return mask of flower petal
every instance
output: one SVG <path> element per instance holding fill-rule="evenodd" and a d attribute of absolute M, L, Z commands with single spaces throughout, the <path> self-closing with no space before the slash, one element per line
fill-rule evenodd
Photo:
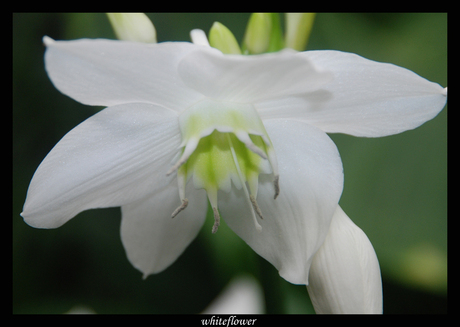
<path fill-rule="evenodd" d="M 260 175 L 257 202 L 263 215 L 263 220 L 258 220 L 263 230 L 257 231 L 251 215 L 251 204 L 248 204 L 243 192 L 233 188 L 232 192 L 219 194 L 219 207 L 222 217 L 232 229 L 260 255 L 273 264 L 279 271 L 280 275 L 288 281 L 295 284 L 306 284 L 312 258 L 323 242 L 328 230 L 330 221 L 337 205 L 343 188 L 343 171 L 341 160 L 335 144 L 325 133 L 314 127 L 301 122 L 271 120 L 266 122 L 265 126 L 275 149 L 278 160 L 280 195 L 274 200 L 274 187 L 271 175 Z"/>
<path fill-rule="evenodd" d="M 179 74 L 185 84 L 210 98 L 241 103 L 251 103 L 274 97 L 316 90 L 331 79 L 331 74 L 318 71 L 307 58 L 297 55 L 293 50 L 286 50 L 275 53 L 249 56 L 233 55 L 224 55 L 216 49 L 212 51 L 197 51 L 190 53 L 182 59 L 178 66 Z"/>
<path fill-rule="evenodd" d="M 220 314 L 224 315 L 247 314 L 265 314 L 265 309 L 264 296 L 263 291 L 257 280 L 253 277 L 249 275 L 242 275 L 232 279 L 222 292 L 209 305 L 201 314 L 213 315 Z"/>
<path fill-rule="evenodd" d="M 37 169 L 30 184 L 22 215 L 27 223 L 35 227 L 48 228 L 58 227 L 83 210 L 100 207 L 119 206 L 140 199 L 171 182 L 165 175 L 178 151 L 180 136 L 177 115 L 173 112 L 151 104 L 128 104 L 106 108 L 80 124 L 64 136 L 49 153 Z"/>
<path fill-rule="evenodd" d="M 344 133 L 357 136 L 376 137 L 395 134 L 417 127 L 436 116 L 445 105 L 447 92 L 440 85 L 433 83 L 406 69 L 395 65 L 372 61 L 354 54 L 337 51 L 308 51 L 299 54 L 311 61 L 317 69 L 329 69 L 334 75 L 334 79 L 319 90 L 314 92 L 301 94 L 288 98 L 282 98 L 257 104 L 262 119 L 281 118 L 292 118 L 308 122 L 328 133 Z"/>
<path fill-rule="evenodd" d="M 338 205 L 332 220 L 329 232 L 324 243 L 315 256 L 310 271 L 309 284 L 307 288 L 316 312 L 321 313 L 382 313 L 382 288 L 380 270 L 378 260 L 371 243 L 363 231 L 352 222 Z"/>
<path fill-rule="evenodd" d="M 131 203 L 122 207 L 121 237 L 129 260 L 133 265 L 142 272 L 145 278 L 150 274 L 161 272 L 176 260 L 197 235 L 203 224 L 206 217 L 207 205 L 206 193 L 201 190 L 193 190 L 193 184 L 189 182 L 187 195 L 190 203 L 183 212 L 172 219 L 171 214 L 180 204 L 177 182 L 173 182 L 157 192 L 139 201 Z"/>
<path fill-rule="evenodd" d="M 181 81 L 177 73 L 177 65 L 183 56 L 199 47 L 190 43 L 184 42 L 149 44 L 133 42 L 99 39 L 95 40 L 83 39 L 72 41 L 55 41 L 45 36 L 44 41 L 47 46 L 45 57 L 46 70 L 54 85 L 63 93 L 85 104 L 107 106 L 133 102 L 145 102 L 161 105 L 177 111 L 181 111 L 202 96 L 185 86 Z"/>

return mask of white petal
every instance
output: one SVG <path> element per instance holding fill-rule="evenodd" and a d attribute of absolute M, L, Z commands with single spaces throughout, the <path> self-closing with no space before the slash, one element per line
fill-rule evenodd
<path fill-rule="evenodd" d="M 315 256 L 310 271 L 309 284 L 307 288 L 316 312 L 321 313 L 382 313 L 382 288 L 379 264 L 374 250 L 369 240 L 362 230 L 353 223 L 338 205 L 333 218 L 329 232 L 323 245 Z"/>
<path fill-rule="evenodd" d="M 183 84 L 177 74 L 177 65 L 181 58 L 198 46 L 185 42 L 150 44 L 134 42 L 99 39 L 95 40 L 84 39 L 72 41 L 54 41 L 45 37 L 45 43 L 47 47 L 45 58 L 46 69 L 50 78 L 56 87 L 63 93 L 85 104 L 107 106 L 133 102 L 145 102 L 161 105 L 179 112 L 202 96 Z"/>
<path fill-rule="evenodd" d="M 210 315 L 215 314 L 264 314 L 264 297 L 263 292 L 259 284 L 255 278 L 251 276 L 242 276 L 232 279 L 222 292 L 202 313 Z"/>
<path fill-rule="evenodd" d="M 272 120 L 266 122 L 265 126 L 275 149 L 279 166 L 279 177 L 280 195 L 274 200 L 273 176 L 261 174 L 257 201 L 264 218 L 258 221 L 263 230 L 257 231 L 250 212 L 251 206 L 247 201 L 243 191 L 234 189 L 229 194 L 222 192 L 219 196 L 219 207 L 222 217 L 232 229 L 260 255 L 273 264 L 279 271 L 280 275 L 288 281 L 295 284 L 306 284 L 312 258 L 325 239 L 331 219 L 339 200 L 343 186 L 343 175 L 341 159 L 335 145 L 325 133 L 314 127 L 301 122 Z"/>
<path fill-rule="evenodd" d="M 146 198 L 122 207 L 122 213 L 121 236 L 128 258 L 133 265 L 142 272 L 145 278 L 150 274 L 161 272 L 174 262 L 178 258 L 197 235 L 203 224 L 206 217 L 207 206 L 206 193 L 202 190 L 194 190 L 192 183 L 188 184 L 186 193 L 189 201 L 188 207 L 175 217 L 171 219 L 171 214 L 180 204 L 177 182 L 173 183 Z"/>
<path fill-rule="evenodd" d="M 173 179 L 165 176 L 180 143 L 180 135 L 177 115 L 173 112 L 150 104 L 127 104 L 107 108 L 87 119 L 64 136 L 45 158 L 36 171 L 30 184 L 22 215 L 27 223 L 35 227 L 48 228 L 58 227 L 83 210 L 100 207 L 119 206 L 137 200 L 166 185 Z"/>
<path fill-rule="evenodd" d="M 288 50 L 276 53 L 250 56 L 232 55 L 224 55 L 214 48 L 214 51 L 196 51 L 185 56 L 178 66 L 179 73 L 186 85 L 211 98 L 227 101 L 233 101 L 239 103 L 251 103 L 265 99 L 302 92 L 314 91 L 331 79 L 331 74 L 324 72 L 320 72 L 304 57 L 296 55 L 296 52 Z"/>
<path fill-rule="evenodd" d="M 282 98 L 256 105 L 263 120 L 273 118 L 288 118 L 302 120 L 314 125 L 328 133 L 343 133 L 359 136 L 377 137 L 399 133 L 417 127 L 436 116 L 445 105 L 447 92 L 440 86 L 425 79 L 407 69 L 394 65 L 372 61 L 354 54 L 337 51 L 308 51 L 300 54 L 312 62 L 317 69 L 326 69 L 334 73 L 334 79 L 319 90 L 288 98 Z"/>

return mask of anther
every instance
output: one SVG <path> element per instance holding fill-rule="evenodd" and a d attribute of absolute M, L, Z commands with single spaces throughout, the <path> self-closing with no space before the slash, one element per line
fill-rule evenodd
<path fill-rule="evenodd" d="M 254 196 L 252 195 L 249 196 L 249 197 L 254 210 L 261 219 L 263 219 L 262 213 L 259 206 L 258 205 Z"/>
<path fill-rule="evenodd" d="M 171 218 L 174 218 L 176 216 L 187 207 L 188 203 L 188 199 L 186 198 L 182 200 L 182 204 L 177 208 L 174 211 L 171 216 Z"/>
<path fill-rule="evenodd" d="M 280 192 L 279 183 L 279 175 L 275 175 L 274 178 L 274 185 L 275 193 L 274 198 L 275 200 L 278 196 Z"/>
<path fill-rule="evenodd" d="M 213 207 L 214 219 L 215 220 L 214 224 L 212 228 L 212 232 L 214 235 L 217 231 L 220 224 L 220 216 L 217 208 L 215 207 Z"/>

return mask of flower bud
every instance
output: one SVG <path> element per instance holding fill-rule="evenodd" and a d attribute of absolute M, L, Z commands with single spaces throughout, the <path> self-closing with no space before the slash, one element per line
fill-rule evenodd
<path fill-rule="evenodd" d="M 293 49 L 299 51 L 304 51 L 306 47 L 311 31 L 314 21 L 315 13 L 286 13 L 286 28 L 285 43 L 285 47 Z"/>
<path fill-rule="evenodd" d="M 226 54 L 241 54 L 241 50 L 232 32 L 226 27 L 222 24 L 218 22 L 214 22 L 214 23 L 210 30 L 209 35 L 209 42 L 211 46 L 218 49 Z"/>
<path fill-rule="evenodd" d="M 154 26 L 150 20 L 145 14 L 141 13 L 107 13 L 110 22 L 114 30 L 116 37 L 121 40 L 140 42 L 147 43 L 157 43 L 156 35 L 156 31 Z"/>
<path fill-rule="evenodd" d="M 249 53 L 254 54 L 262 53 L 267 51 L 270 43 L 270 39 L 272 27 L 272 20 L 269 13 L 253 13 L 250 18 L 247 27 L 245 34 L 243 43 Z"/>

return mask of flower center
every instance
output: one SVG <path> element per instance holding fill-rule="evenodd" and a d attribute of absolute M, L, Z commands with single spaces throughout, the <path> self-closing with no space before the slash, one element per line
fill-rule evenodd
<path fill-rule="evenodd" d="M 172 214 L 173 218 L 188 206 L 188 200 L 185 195 L 185 186 L 188 180 L 192 178 L 195 189 L 205 189 L 214 214 L 214 224 L 212 232 L 216 232 L 220 222 L 220 217 L 217 202 L 217 190 L 231 191 L 232 184 L 238 189 L 244 189 L 256 228 L 261 229 L 256 216 L 263 220 L 261 211 L 256 201 L 258 186 L 258 177 L 261 173 L 274 175 L 274 191 L 276 199 L 279 192 L 276 156 L 271 142 L 260 118 L 252 105 L 220 102 L 214 100 L 206 99 L 189 108 L 180 115 L 179 119 L 182 137 L 182 155 L 175 165 L 167 173 L 168 175 L 176 171 L 179 187 L 179 193 L 182 203 Z"/>

